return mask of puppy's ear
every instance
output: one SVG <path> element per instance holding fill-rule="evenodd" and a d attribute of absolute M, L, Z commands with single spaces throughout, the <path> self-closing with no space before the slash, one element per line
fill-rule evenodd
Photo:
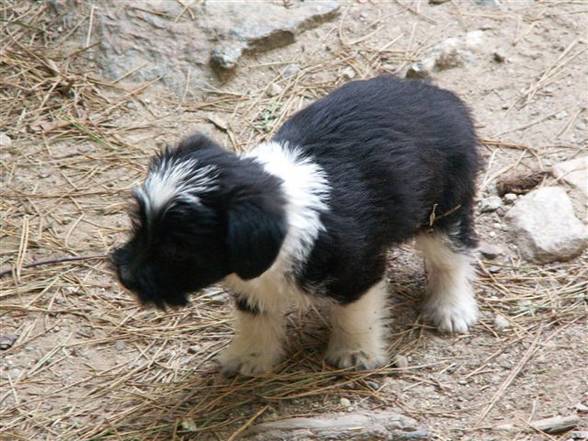
<path fill-rule="evenodd" d="M 181 140 L 177 147 L 177 151 L 181 153 L 188 153 L 192 151 L 205 149 L 208 148 L 222 149 L 216 142 L 209 138 L 205 135 L 201 133 L 195 133 Z"/>
<path fill-rule="evenodd" d="M 282 205 L 265 197 L 257 197 L 235 202 L 228 210 L 228 232 L 227 236 L 228 244 L 230 269 L 244 280 L 251 279 L 259 276 L 272 265 L 278 254 L 286 234 L 286 223 Z"/>

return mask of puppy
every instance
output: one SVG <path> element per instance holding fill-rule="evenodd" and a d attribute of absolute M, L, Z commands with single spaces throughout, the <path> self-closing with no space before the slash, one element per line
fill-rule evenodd
<path fill-rule="evenodd" d="M 326 355 L 327 362 L 342 368 L 370 369 L 386 364 L 383 318 L 386 310 L 385 266 L 387 249 L 415 237 L 423 253 L 428 274 L 429 292 L 423 315 L 442 331 L 465 332 L 476 321 L 477 307 L 472 288 L 472 250 L 476 245 L 472 214 L 476 175 L 480 163 L 475 130 L 467 107 L 452 93 L 423 82 L 400 80 L 387 75 L 368 80 L 350 82 L 292 116 L 269 141 L 242 155 L 227 151 L 203 135 L 193 135 L 153 158 L 144 184 L 134 190 L 135 207 L 131 213 L 133 232 L 129 242 L 112 254 L 121 284 L 136 293 L 141 302 L 162 307 L 187 304 L 187 294 L 221 281 L 236 293 L 236 336 L 220 358 L 224 372 L 257 375 L 271 370 L 283 354 L 285 331 L 284 315 L 290 305 L 320 298 L 330 298 L 332 332 Z"/>

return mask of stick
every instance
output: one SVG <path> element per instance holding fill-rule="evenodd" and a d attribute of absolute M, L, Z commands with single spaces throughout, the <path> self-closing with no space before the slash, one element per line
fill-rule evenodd
<path fill-rule="evenodd" d="M 515 368 L 513 369 L 511 373 L 502 384 L 494 395 L 490 403 L 482 413 L 479 418 L 477 424 L 479 425 L 486 417 L 504 393 L 509 386 L 520 372 L 535 352 L 537 348 L 537 345 L 542 334 L 542 330 L 540 330 L 537 335 L 535 339 Z"/>
<path fill-rule="evenodd" d="M 237 430 L 229 437 L 227 441 L 234 441 L 237 437 L 239 435 L 244 431 L 262 414 L 269 408 L 269 405 L 266 405 L 248 420 Z"/>
<path fill-rule="evenodd" d="M 105 259 L 109 256 L 104 254 L 102 255 L 78 256 L 64 257 L 44 260 L 36 261 L 24 265 L 20 268 L 29 268 L 38 266 L 56 264 L 65 262 L 80 261 L 84 260 L 101 259 Z M 12 268 L 0 272 L 0 278 L 12 273 L 13 269 Z"/>

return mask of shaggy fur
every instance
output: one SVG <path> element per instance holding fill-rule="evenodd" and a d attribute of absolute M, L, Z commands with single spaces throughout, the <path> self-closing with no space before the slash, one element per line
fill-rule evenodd
<path fill-rule="evenodd" d="M 333 332 L 327 355 L 328 361 L 342 367 L 372 368 L 386 363 L 383 320 L 386 294 L 384 279 L 386 250 L 416 236 L 429 273 L 430 296 L 425 305 L 425 315 L 442 330 L 464 332 L 476 321 L 477 311 L 471 284 L 470 250 L 476 245 L 472 209 L 479 158 L 474 127 L 466 106 L 452 93 L 426 83 L 385 76 L 346 84 L 292 116 L 271 140 L 243 155 L 228 152 L 201 134 L 185 139 L 176 149 L 168 149 L 153 160 L 145 183 L 134 192 L 136 205 L 132 215 L 134 230 L 130 241 L 112 255 L 121 283 L 136 293 L 141 301 L 161 307 L 186 304 L 188 294 L 221 280 L 237 294 L 236 338 L 220 358 L 226 372 L 254 375 L 270 370 L 283 354 L 284 315 L 292 304 L 301 306 L 317 298 L 331 298 Z"/>

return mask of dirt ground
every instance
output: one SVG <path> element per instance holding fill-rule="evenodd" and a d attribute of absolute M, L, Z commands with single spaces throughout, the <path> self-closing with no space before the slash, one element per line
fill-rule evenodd
<path fill-rule="evenodd" d="M 287 417 L 359 409 L 394 408 L 428 426 L 435 440 L 569 440 L 573 434 L 546 434 L 533 430 L 528 422 L 556 415 L 581 417 L 577 430 L 588 431 L 588 302 L 588 252 L 569 262 L 538 265 L 523 261 L 509 236 L 503 210 L 477 215 L 480 238 L 503 248 L 504 254 L 493 260 L 480 259 L 476 289 L 483 317 L 470 334 L 459 336 L 440 335 L 419 320 L 418 309 L 424 290 L 423 264 L 410 243 L 390 253 L 390 366 L 372 372 L 335 371 L 321 361 L 328 333 L 320 311 L 289 315 L 289 356 L 274 374 L 255 379 L 224 379 L 213 359 L 231 338 L 231 299 L 216 287 L 194 296 L 190 307 L 165 313 L 142 309 L 116 283 L 102 255 L 124 239 L 128 224 L 125 212 L 130 188 L 140 182 L 151 153 L 195 130 L 204 130 L 230 148 L 243 150 L 268 137 L 288 115 L 355 75 L 356 80 L 384 72 L 400 74 L 433 44 L 468 31 L 483 30 L 488 42 L 473 62 L 435 74 L 434 82 L 459 94 L 473 109 L 487 166 L 480 179 L 480 199 L 492 194 L 496 179 L 514 170 L 543 169 L 588 150 L 588 4 L 584 1 L 486 1 L 453 0 L 437 6 L 424 1 L 401 0 L 381 2 L 348 2 L 338 19 L 302 34 L 294 45 L 244 59 L 235 77 L 225 84 L 176 96 L 154 85 L 105 81 L 83 55 L 66 45 L 41 3 L 0 1 L 0 131 L 12 138 L 12 145 L 0 145 L 0 270 L 14 269 L 0 280 L 0 336 L 15 335 L 16 343 L 0 353 L 0 440 L 227 440 L 247 424 Z M 94 258 L 26 268 L 29 262 L 68 256 L 98 256 Z M 586 219 L 585 202 L 567 186 L 576 203 L 578 217 Z M 289 78 L 280 75 L 285 66 L 295 63 L 302 69 Z M 283 90 L 275 97 L 265 93 L 272 82 Z M 497 326 L 496 315 L 504 316 L 509 326 Z M 409 365 L 396 367 L 397 354 Z M 556 183 L 548 175 L 540 186 Z"/>

